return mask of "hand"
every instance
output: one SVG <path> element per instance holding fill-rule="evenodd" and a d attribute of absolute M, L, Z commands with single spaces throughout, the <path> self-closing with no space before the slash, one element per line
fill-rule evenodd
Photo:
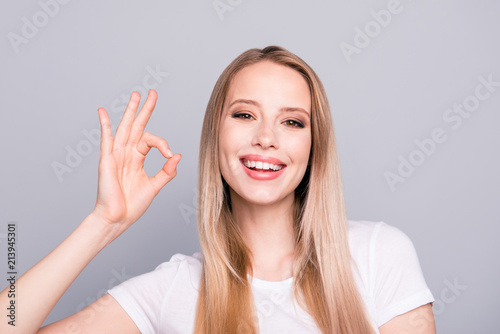
<path fill-rule="evenodd" d="M 135 117 L 140 100 L 139 92 L 133 92 L 113 140 L 109 116 L 104 108 L 98 108 L 101 130 L 101 139 L 100 156 L 98 172 L 98 192 L 95 208 L 92 214 L 107 223 L 115 226 L 116 236 L 120 234 L 142 216 L 160 190 L 177 174 L 176 167 L 181 158 L 180 154 L 173 155 L 166 140 L 147 132 L 143 133 L 146 125 L 156 104 L 157 94 L 155 90 L 150 90 L 146 101 L 137 116 Z M 156 147 L 167 160 L 162 169 L 154 177 L 149 177 L 144 170 L 145 157 L 152 147 Z"/>

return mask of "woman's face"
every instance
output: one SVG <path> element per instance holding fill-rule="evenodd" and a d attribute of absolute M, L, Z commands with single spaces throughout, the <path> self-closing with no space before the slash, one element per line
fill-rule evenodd
<path fill-rule="evenodd" d="M 222 175 L 233 191 L 248 202 L 259 204 L 271 204 L 290 196 L 294 197 L 294 191 L 304 176 L 307 166 L 311 145 L 311 127 L 310 123 L 311 107 L 311 98 L 307 82 L 300 73 L 286 66 L 267 61 L 263 61 L 245 67 L 236 74 L 231 83 L 225 100 L 220 123 L 219 144 L 219 160 Z"/>

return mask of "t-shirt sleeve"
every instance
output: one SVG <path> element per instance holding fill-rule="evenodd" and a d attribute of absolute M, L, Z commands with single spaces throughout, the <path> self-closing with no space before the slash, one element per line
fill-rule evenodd
<path fill-rule="evenodd" d="M 374 294 L 375 306 L 377 311 L 376 318 L 376 322 L 378 327 L 395 317 L 418 307 L 434 301 L 433 295 L 427 286 L 423 275 L 414 245 L 407 235 L 397 228 L 382 222 L 377 227 L 373 235 L 373 239 L 371 243 L 373 258 L 372 269 L 375 276 L 374 283 Z"/>
<path fill-rule="evenodd" d="M 169 289 L 177 274 L 183 258 L 183 254 L 175 254 L 170 260 L 159 265 L 154 271 L 134 277 L 114 287 L 107 291 L 121 306 L 132 319 L 142 333 L 157 333 L 159 328 L 161 317 L 162 307 Z"/>

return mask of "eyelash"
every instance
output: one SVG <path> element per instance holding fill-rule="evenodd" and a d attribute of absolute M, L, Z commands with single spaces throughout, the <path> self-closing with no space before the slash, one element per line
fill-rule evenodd
<path fill-rule="evenodd" d="M 304 128 L 304 126 L 301 122 L 291 119 L 284 121 L 287 122 L 291 122 L 289 121 L 295 122 L 296 125 L 291 125 L 291 127 L 302 128 Z M 246 115 L 251 116 L 250 114 L 246 113 L 236 113 L 231 116 L 234 118 L 243 118 L 239 116 L 243 116 Z M 243 117 L 246 119 L 249 119 L 245 117 Z"/>

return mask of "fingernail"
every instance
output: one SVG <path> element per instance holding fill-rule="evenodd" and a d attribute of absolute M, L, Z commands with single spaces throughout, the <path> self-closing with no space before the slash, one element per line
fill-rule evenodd
<path fill-rule="evenodd" d="M 169 158 L 173 157 L 173 153 L 168 149 L 167 148 L 167 152 L 168 158 Z"/>

